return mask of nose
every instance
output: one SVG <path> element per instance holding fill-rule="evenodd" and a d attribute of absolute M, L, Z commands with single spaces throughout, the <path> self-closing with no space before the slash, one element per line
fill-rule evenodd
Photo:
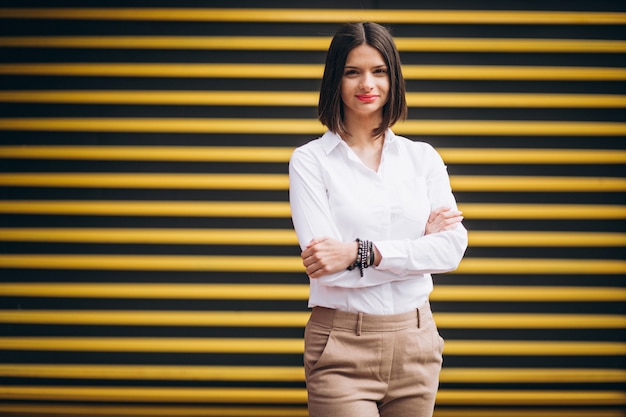
<path fill-rule="evenodd" d="M 373 78 L 371 74 L 367 73 L 366 73 L 362 76 L 360 84 L 360 88 L 365 91 L 369 91 L 373 89 Z"/>

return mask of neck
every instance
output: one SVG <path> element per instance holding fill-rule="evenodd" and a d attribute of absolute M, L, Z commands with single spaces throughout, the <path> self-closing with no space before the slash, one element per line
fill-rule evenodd
<path fill-rule="evenodd" d="M 372 117 L 370 116 L 364 117 L 353 116 L 344 118 L 344 123 L 349 133 L 344 139 L 349 146 L 367 146 L 373 144 L 383 137 L 385 135 L 373 136 L 372 132 L 380 126 L 381 121 L 381 117 Z"/>

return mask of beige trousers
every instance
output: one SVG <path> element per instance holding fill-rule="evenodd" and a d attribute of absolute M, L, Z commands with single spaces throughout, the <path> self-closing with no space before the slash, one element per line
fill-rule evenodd
<path fill-rule="evenodd" d="M 371 315 L 359 313 L 351 313 L 320 307 L 314 308 L 305 329 L 305 347 L 304 360 L 310 417 L 432 417 L 442 362 L 443 341 L 436 328 L 428 302 L 418 310 L 394 315 Z"/>

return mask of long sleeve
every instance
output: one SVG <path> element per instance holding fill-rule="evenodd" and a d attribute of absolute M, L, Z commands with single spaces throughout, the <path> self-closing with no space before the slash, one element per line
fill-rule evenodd
<path fill-rule="evenodd" d="M 373 241 L 383 256 L 380 266 L 365 269 L 362 278 L 357 270 L 346 270 L 310 280 L 309 306 L 322 306 L 348 311 L 367 312 L 373 314 L 391 314 L 419 307 L 426 301 L 434 285 L 430 274 L 454 270 L 464 253 L 467 243 L 467 233 L 461 224 L 455 230 L 423 236 L 430 212 L 434 209 L 443 206 L 457 209 L 445 166 L 435 150 L 429 145 L 396 136 L 389 129 L 385 135 L 379 170 L 368 168 L 339 136 L 331 132 L 294 150 L 289 165 L 291 215 L 300 246 L 304 250 L 312 239 L 326 237 L 345 242 L 353 241 L 357 238 Z"/>
<path fill-rule="evenodd" d="M 315 237 L 325 236 L 341 240 L 341 234 L 332 221 L 330 208 L 320 162 L 316 161 L 313 154 L 304 152 L 300 149 L 296 149 L 291 157 L 289 165 L 289 197 L 292 219 L 301 249 L 304 250 L 307 244 Z"/>
<path fill-rule="evenodd" d="M 415 239 L 391 240 L 375 241 L 376 245 L 382 255 L 382 262 L 376 269 L 389 271 L 400 276 L 408 274 L 442 273 L 455 270 L 462 259 L 468 243 L 467 230 L 459 223 L 454 230 L 446 231 L 423 236 Z M 429 212 L 441 207 L 448 207 L 457 211 L 457 205 L 452 192 L 446 167 L 438 153 L 431 146 L 424 146 L 424 151 L 428 157 L 421 156 L 419 164 L 423 166 L 426 194 L 430 205 Z"/>
<path fill-rule="evenodd" d="M 301 249 L 304 250 L 308 243 L 315 237 L 328 237 L 343 241 L 353 240 L 342 235 L 332 217 L 332 212 L 329 202 L 328 191 L 324 181 L 323 162 L 315 158 L 315 154 L 296 149 L 291 158 L 289 166 L 290 190 L 290 204 L 292 219 Z M 378 273 L 368 273 L 367 277 L 362 278 L 357 270 L 350 271 L 346 270 L 316 279 L 318 283 L 324 285 L 351 288 L 359 288 L 377 285 L 389 281 L 389 277 Z"/>

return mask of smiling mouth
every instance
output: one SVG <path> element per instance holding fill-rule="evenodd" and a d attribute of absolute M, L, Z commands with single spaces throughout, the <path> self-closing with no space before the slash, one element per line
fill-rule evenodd
<path fill-rule="evenodd" d="M 361 101 L 364 102 L 371 102 L 375 101 L 378 97 L 377 95 L 357 95 L 356 98 Z"/>

